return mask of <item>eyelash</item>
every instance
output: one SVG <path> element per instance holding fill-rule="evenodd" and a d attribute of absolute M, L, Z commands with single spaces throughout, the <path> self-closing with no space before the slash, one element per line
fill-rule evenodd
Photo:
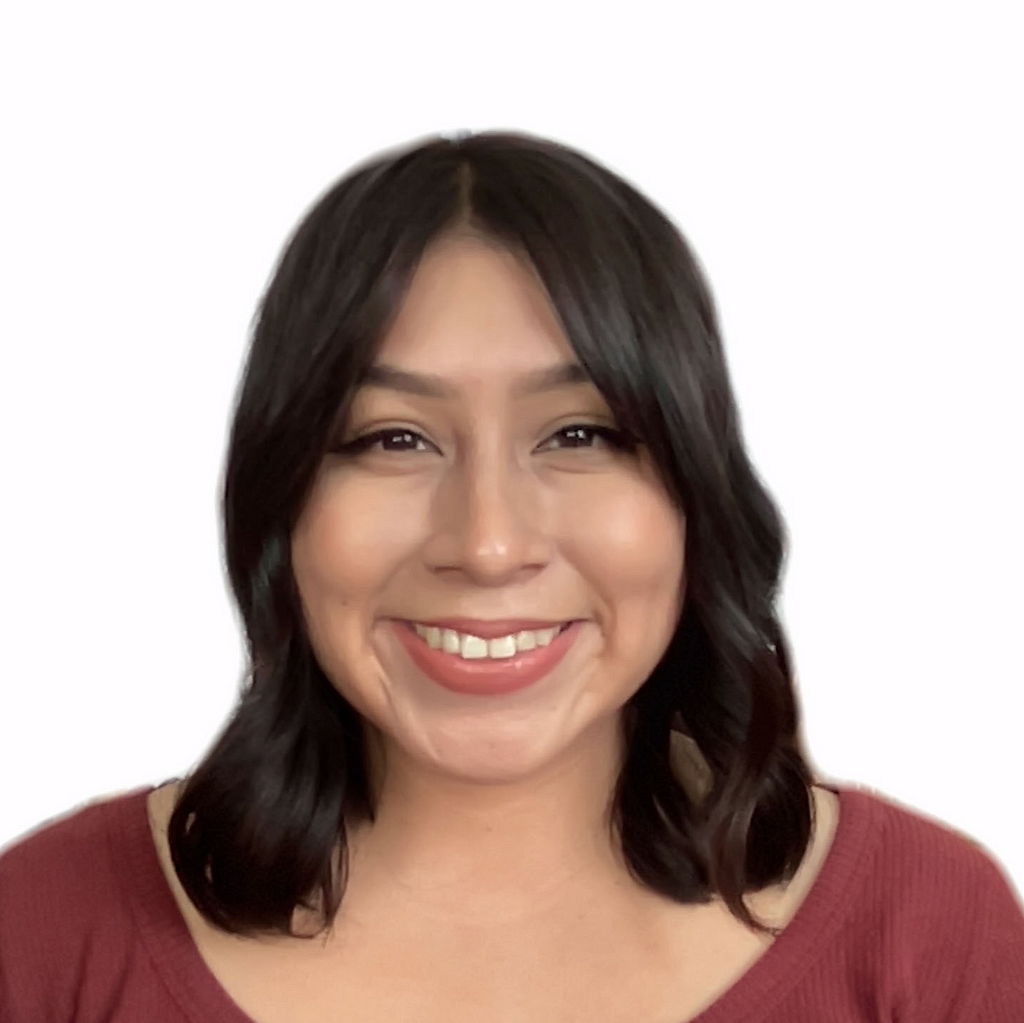
<path fill-rule="evenodd" d="M 569 425 L 558 430 L 548 438 L 581 431 L 587 431 L 603 439 L 612 449 L 620 451 L 633 451 L 637 445 L 634 439 L 626 432 L 592 424 L 579 423 Z M 384 438 L 402 436 L 418 439 L 428 443 L 418 432 L 405 428 L 385 428 L 354 439 L 336 448 L 338 453 L 353 456 L 367 451 Z M 570 445 L 560 450 L 588 450 L 594 445 Z M 415 453 L 414 449 L 403 449 L 384 453 L 396 454 Z"/>

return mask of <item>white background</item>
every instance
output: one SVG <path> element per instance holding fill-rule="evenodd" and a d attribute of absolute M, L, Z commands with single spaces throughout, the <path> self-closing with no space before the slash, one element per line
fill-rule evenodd
<path fill-rule="evenodd" d="M 749 449 L 787 519 L 792 541 L 783 597 L 813 767 L 827 778 L 869 787 L 981 841 L 1024 888 L 1024 829 L 1020 817 L 1024 544 L 1021 476 L 1022 200 L 1020 31 L 1010 3 L 718 3 L 661 5 L 335 5 L 333 10 L 296 4 L 24 4 L 0 35 L 4 112 L 0 247 L 2 281 L 3 597 L 0 691 L 0 844 L 85 801 L 184 773 L 211 741 L 232 706 L 242 674 L 242 642 L 221 569 L 216 503 L 229 411 L 252 312 L 285 237 L 314 198 L 356 160 L 439 130 L 515 128 L 550 136 L 584 150 L 631 180 L 675 219 L 702 258 L 716 296 Z"/>

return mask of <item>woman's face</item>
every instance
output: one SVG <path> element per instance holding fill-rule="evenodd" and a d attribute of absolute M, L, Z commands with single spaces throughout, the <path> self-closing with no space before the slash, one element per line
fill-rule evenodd
<path fill-rule="evenodd" d="M 506 252 L 460 237 L 435 244 L 420 264 L 400 312 L 376 355 L 377 378 L 358 392 L 336 446 L 385 431 L 381 436 L 326 458 L 292 538 L 292 561 L 310 639 L 320 665 L 338 690 L 378 732 L 387 755 L 469 780 L 510 781 L 551 766 L 591 736 L 616 725 L 621 708 L 648 676 L 665 651 L 682 608 L 685 523 L 660 485 L 642 447 L 633 452 L 616 448 L 599 429 L 616 427 L 601 395 L 587 379 L 529 387 L 543 371 L 577 361 L 538 282 Z"/>

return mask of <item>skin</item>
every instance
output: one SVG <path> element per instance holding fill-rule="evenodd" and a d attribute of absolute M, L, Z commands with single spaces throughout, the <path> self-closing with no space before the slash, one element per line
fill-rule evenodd
<path fill-rule="evenodd" d="M 178 784 L 158 788 L 149 797 L 150 824 L 162 869 L 200 954 L 223 989 L 252 1018 L 278 1023 L 295 1018 L 296 1005 L 309 1023 L 414 1018 L 425 1022 L 691 1019 L 738 980 L 771 943 L 740 925 L 720 902 L 682 906 L 643 888 L 631 878 L 605 825 L 622 753 L 618 722 L 622 706 L 654 667 L 670 639 L 685 591 L 685 522 L 660 487 L 642 449 L 634 456 L 603 447 L 561 448 L 555 431 L 574 423 L 609 423 L 607 406 L 591 385 L 578 385 L 527 398 L 513 396 L 518 375 L 573 357 L 537 281 L 506 253 L 461 238 L 440 244 L 424 260 L 378 359 L 408 371 L 438 374 L 453 388 L 450 397 L 424 399 L 373 387 L 360 394 L 340 441 L 386 426 L 404 427 L 425 438 L 411 453 L 381 451 L 325 461 L 292 540 L 293 564 L 311 641 L 325 673 L 366 720 L 380 811 L 375 824 L 349 829 L 349 872 L 338 920 L 323 943 L 271 935 L 243 941 L 208 924 L 189 901 L 171 865 L 165 832 Z M 388 618 L 450 617 L 586 619 L 575 646 L 547 679 L 524 691 L 499 698 L 455 696 L 421 675 L 395 638 Z M 784 928 L 796 912 L 824 862 L 839 819 L 836 796 L 817 787 L 813 841 L 793 882 L 748 896 L 748 907 L 765 922 Z"/>
<path fill-rule="evenodd" d="M 576 359 L 539 282 L 508 253 L 473 239 L 455 237 L 437 244 L 424 258 L 375 361 L 414 373 L 437 374 L 452 390 L 446 398 L 412 395 L 374 385 L 359 391 L 340 441 L 388 427 L 408 428 L 424 439 L 390 451 L 379 444 L 362 454 L 327 458 L 292 538 L 292 561 L 310 639 L 324 672 L 368 722 L 380 810 L 377 822 L 352 836 L 356 860 L 384 871 L 426 914 L 465 923 L 468 913 L 493 922 L 548 914 L 553 903 L 599 881 L 623 884 L 624 868 L 605 824 L 621 753 L 618 725 L 621 709 L 659 661 L 672 635 L 684 595 L 685 520 L 666 495 L 643 448 L 629 454 L 589 434 L 578 447 L 556 431 L 575 424 L 615 426 L 603 397 L 589 381 L 520 397 L 515 384 L 524 374 Z M 420 673 L 395 637 L 390 620 L 455 616 L 585 621 L 572 650 L 542 683 L 500 698 L 450 694 Z"/>

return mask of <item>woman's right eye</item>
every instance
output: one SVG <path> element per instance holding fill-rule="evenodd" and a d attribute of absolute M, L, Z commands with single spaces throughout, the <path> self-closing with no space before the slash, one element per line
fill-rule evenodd
<path fill-rule="evenodd" d="M 405 428 L 390 428 L 372 432 L 341 445 L 337 450 L 342 454 L 354 455 L 366 452 L 380 445 L 380 450 L 385 452 L 402 453 L 428 450 L 428 443 L 420 434 Z"/>

